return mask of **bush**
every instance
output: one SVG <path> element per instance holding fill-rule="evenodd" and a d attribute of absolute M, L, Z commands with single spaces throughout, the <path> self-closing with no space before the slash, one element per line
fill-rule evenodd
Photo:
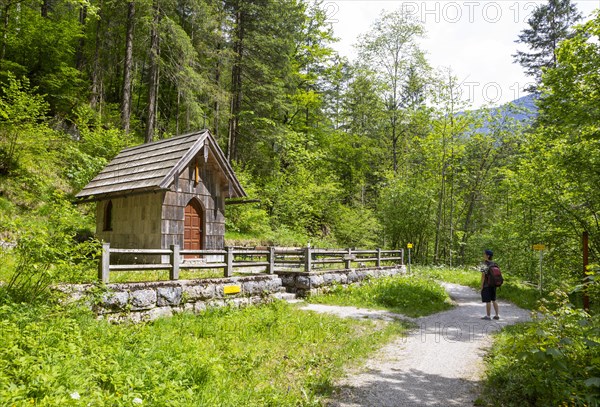
<path fill-rule="evenodd" d="M 566 293 L 557 291 L 552 293 L 550 301 L 543 301 L 540 317 L 535 317 L 532 323 L 508 328 L 497 337 L 493 350 L 487 359 L 488 371 L 483 399 L 489 401 L 490 406 L 596 406 L 600 404 L 600 317 L 575 308 L 570 304 Z"/>
<path fill-rule="evenodd" d="M 12 229 L 17 231 L 17 244 L 13 251 L 15 264 L 5 289 L 9 297 L 15 302 L 36 302 L 47 298 L 49 288 L 52 284 L 60 282 L 77 282 L 96 265 L 94 260 L 98 255 L 101 247 L 98 241 L 85 239 L 81 242 L 76 242 L 76 236 L 81 233 L 81 229 L 83 217 L 60 193 L 56 192 L 51 200 L 40 208 L 36 213 L 40 218 L 32 217 L 27 221 L 17 220 Z"/>
<path fill-rule="evenodd" d="M 380 234 L 380 226 L 372 211 L 362 207 L 356 208 L 352 208 L 340 205 L 337 211 L 336 218 L 333 229 L 336 241 L 339 245 L 346 247 L 358 247 L 371 248 L 376 247 L 378 243 L 376 239 Z"/>

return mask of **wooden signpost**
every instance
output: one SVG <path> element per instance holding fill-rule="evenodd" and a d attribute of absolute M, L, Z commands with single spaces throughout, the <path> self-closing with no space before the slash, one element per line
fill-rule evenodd
<path fill-rule="evenodd" d="M 413 248 L 413 244 L 412 243 L 408 243 L 407 245 L 408 251 L 408 272 L 410 275 L 411 271 L 411 249 Z"/>

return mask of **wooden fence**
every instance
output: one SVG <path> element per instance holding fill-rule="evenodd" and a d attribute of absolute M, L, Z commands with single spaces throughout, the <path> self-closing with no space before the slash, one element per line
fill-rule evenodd
<path fill-rule="evenodd" d="M 307 272 L 314 271 L 316 266 L 322 266 L 339 264 L 348 269 L 352 267 L 352 263 L 358 263 L 359 267 L 366 267 L 366 263 L 372 263 L 379 268 L 383 262 L 394 262 L 404 264 L 404 251 L 378 249 L 374 250 L 334 249 L 317 249 L 309 247 L 295 249 L 271 247 L 259 248 L 242 248 L 228 247 L 223 250 L 183 250 L 177 245 L 171 245 L 169 249 L 127 249 L 111 248 L 109 243 L 104 242 L 98 275 L 99 280 L 105 283 L 109 282 L 110 271 L 169 270 L 170 280 L 179 280 L 179 269 L 208 269 L 223 268 L 225 277 L 232 277 L 234 268 L 245 267 L 265 267 L 266 274 L 274 274 L 276 267 L 284 268 Z M 110 254 L 126 254 L 140 256 L 169 256 L 169 263 L 147 264 L 110 264 Z M 224 261 L 202 262 L 186 259 L 185 256 L 216 256 Z"/>

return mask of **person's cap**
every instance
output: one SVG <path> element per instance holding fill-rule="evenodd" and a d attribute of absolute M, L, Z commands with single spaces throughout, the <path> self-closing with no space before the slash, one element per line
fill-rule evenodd
<path fill-rule="evenodd" d="M 490 257 L 494 256 L 493 255 L 493 251 L 488 249 L 486 249 L 485 252 L 485 254 L 489 256 Z"/>

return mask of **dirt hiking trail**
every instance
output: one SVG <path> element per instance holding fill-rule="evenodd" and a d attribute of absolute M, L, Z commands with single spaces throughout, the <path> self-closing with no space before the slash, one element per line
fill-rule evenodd
<path fill-rule="evenodd" d="M 385 346 L 360 368 L 337 383 L 339 387 L 326 405 L 333 407 L 438 406 L 472 406 L 477 396 L 478 384 L 482 377 L 483 367 L 483 356 L 491 344 L 490 334 L 505 326 L 530 320 L 530 312 L 505 301 L 499 301 L 501 320 L 489 321 L 479 319 L 485 314 L 485 306 L 481 302 L 480 294 L 469 287 L 444 283 L 445 288 L 457 306 L 450 310 L 415 319 L 407 318 L 393 313 L 355 308 L 309 304 L 302 308 L 312 311 L 334 313 L 342 317 L 410 320 L 418 326 L 407 335 Z"/>

